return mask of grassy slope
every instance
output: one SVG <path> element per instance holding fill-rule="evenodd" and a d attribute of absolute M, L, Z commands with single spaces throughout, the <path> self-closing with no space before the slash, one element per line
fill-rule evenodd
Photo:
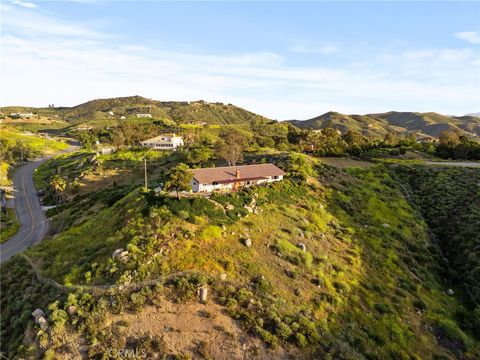
<path fill-rule="evenodd" d="M 205 274 L 204 280 L 195 277 L 175 280 L 171 287 L 179 300 L 194 297 L 196 286 L 206 280 L 214 290 L 214 297 L 227 308 L 232 316 L 241 320 L 244 326 L 270 344 L 282 342 L 293 343 L 318 357 L 328 354 L 350 358 L 429 358 L 433 355 L 453 358 L 454 354 L 473 354 L 480 345 L 466 332 L 461 330 L 454 316 L 464 308 L 457 300 L 444 294 L 445 286 L 438 278 L 438 251 L 429 241 L 426 226 L 405 199 L 388 173 L 381 165 L 373 168 L 344 171 L 320 167 L 317 176 L 323 185 L 312 179 L 312 186 L 289 181 L 232 195 L 213 197 L 217 205 L 206 199 L 167 199 L 147 197 L 135 192 L 81 224 L 27 251 L 42 268 L 43 273 L 62 283 L 75 284 L 121 283 L 152 278 L 181 270 L 195 270 Z M 102 297 L 87 306 L 90 310 L 79 318 L 76 326 L 69 329 L 90 339 L 98 337 L 101 331 L 79 325 L 93 320 L 102 323 L 112 309 L 99 310 L 99 304 L 109 300 Z M 118 299 L 118 303 L 137 307 L 152 297 L 152 290 L 146 289 L 134 296 Z M 29 320 L 16 318 L 14 335 L 1 332 L 8 342 L 18 344 L 19 331 Z M 126 264 L 111 259 L 110 255 L 118 246 L 130 250 L 130 258 Z M 17 292 L 31 282 L 25 270 L 25 279 L 22 284 L 6 282 L 2 297 L 9 293 L 9 286 L 15 286 Z M 248 214 L 242 205 L 250 203 L 255 196 L 260 214 Z M 59 354 L 62 341 L 53 336 L 48 342 Z M 12 312 L 2 312 L 5 323 L 12 324 Z M 233 204 L 235 209 L 224 212 L 217 204 Z M 253 246 L 247 249 L 242 243 L 244 237 L 252 238 Z M 106 350 L 98 344 L 91 347 L 93 354 Z M 16 306 L 27 312 L 31 305 L 20 302 Z M 228 274 L 226 283 L 216 280 L 221 273 Z M 306 245 L 306 253 L 297 246 L 301 241 Z M 2 271 L 2 280 L 9 275 Z"/>

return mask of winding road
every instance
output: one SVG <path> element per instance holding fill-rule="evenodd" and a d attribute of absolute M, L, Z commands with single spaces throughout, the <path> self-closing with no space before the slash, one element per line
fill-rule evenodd
<path fill-rule="evenodd" d="M 42 210 L 37 192 L 34 186 L 32 176 L 34 172 L 47 158 L 42 158 L 27 163 L 16 170 L 13 177 L 13 183 L 15 191 L 15 207 L 20 226 L 18 233 L 8 240 L 0 245 L 0 263 L 5 261 L 17 253 L 42 240 L 48 230 L 48 222 Z"/>

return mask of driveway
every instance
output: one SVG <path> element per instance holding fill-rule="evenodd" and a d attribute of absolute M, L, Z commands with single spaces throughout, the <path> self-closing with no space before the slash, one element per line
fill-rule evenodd
<path fill-rule="evenodd" d="M 436 161 L 438 162 L 432 161 L 425 161 L 424 164 L 427 165 L 446 166 L 450 166 L 467 167 L 471 167 L 480 168 L 480 162 L 462 162 L 444 161 L 446 162 L 440 161 Z"/>
<path fill-rule="evenodd" d="M 20 225 L 18 233 L 8 240 L 0 245 L 0 263 L 8 259 L 17 253 L 42 240 L 48 230 L 48 223 L 43 211 L 41 209 L 40 201 L 33 183 L 32 177 L 34 170 L 42 164 L 48 158 L 41 158 L 27 163 L 16 170 L 13 177 L 13 183 L 15 191 L 15 208 Z"/>

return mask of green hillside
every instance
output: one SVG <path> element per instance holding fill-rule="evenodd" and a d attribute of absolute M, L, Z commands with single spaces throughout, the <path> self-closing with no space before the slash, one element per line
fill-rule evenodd
<path fill-rule="evenodd" d="M 39 115 L 53 117 L 57 116 L 61 119 L 73 124 L 81 123 L 87 125 L 114 126 L 122 123 L 123 117 L 140 121 L 164 120 L 178 124 L 199 124 L 203 123 L 220 125 L 225 124 L 248 124 L 253 121 L 268 121 L 264 117 L 235 106 L 231 104 L 211 103 L 203 101 L 183 102 L 151 100 L 140 96 L 132 96 L 106 99 L 97 99 L 72 107 L 44 108 L 14 107 L 7 107 L 1 108 L 1 112 L 6 115 L 18 111 L 32 112 Z M 137 114 L 150 114 L 153 118 L 137 118 Z"/>
<path fill-rule="evenodd" d="M 27 261 L 17 256 L 2 267 L 2 325 L 2 351 L 10 358 L 36 356 L 45 352 L 45 358 L 66 359 L 81 346 L 84 357 L 102 358 L 110 348 L 136 344 L 147 348 L 150 358 L 170 355 L 179 358 L 212 358 L 219 344 L 210 343 L 192 347 L 177 347 L 167 352 L 165 332 L 143 333 L 130 319 L 140 319 L 144 313 L 152 314 L 148 326 L 153 326 L 166 298 L 179 306 L 196 302 L 198 286 L 207 285 L 210 290 L 209 300 L 240 324 L 245 334 L 262 340 L 267 348 L 281 348 L 296 352 L 295 358 L 396 359 L 475 359 L 480 350 L 480 342 L 473 323 L 468 324 L 459 317 L 469 309 L 461 296 L 448 296 L 445 291 L 453 285 L 446 281 L 440 246 L 430 238 L 428 227 L 419 211 L 409 202 L 408 189 L 398 183 L 390 168 L 380 165 L 365 168 L 337 169 L 322 165 L 312 158 L 291 154 L 273 159 L 291 175 L 281 183 L 247 189 L 231 194 L 179 199 L 124 188 L 128 193 L 106 194 L 90 201 L 72 204 L 68 214 L 82 214 L 82 220 L 68 225 L 60 234 L 35 246 L 26 252 L 43 276 L 69 286 L 115 284 L 108 292 L 69 288 L 65 294 L 48 285 L 39 285 Z M 50 322 L 49 331 L 38 331 L 29 315 L 35 306 L 44 309 Z M 129 251 L 126 261 L 112 258 L 111 253 L 119 247 Z M 71 316 L 65 311 L 74 305 L 77 311 Z M 247 238 L 252 242 L 250 247 L 244 246 Z M 256 208 L 253 214 L 245 206 Z M 142 282 L 140 287 L 130 286 Z"/>
<path fill-rule="evenodd" d="M 480 118 L 473 116 L 451 117 L 435 113 L 391 112 L 377 114 L 357 115 L 347 115 L 334 112 L 329 112 L 320 116 L 305 121 L 295 120 L 289 122 L 300 128 L 317 129 L 332 127 L 344 132 L 349 129 L 356 130 L 366 135 L 379 136 L 384 136 L 390 132 L 404 133 L 413 132 L 419 132 L 431 136 L 438 137 L 441 132 L 447 130 L 457 131 L 468 136 L 480 136 Z"/>

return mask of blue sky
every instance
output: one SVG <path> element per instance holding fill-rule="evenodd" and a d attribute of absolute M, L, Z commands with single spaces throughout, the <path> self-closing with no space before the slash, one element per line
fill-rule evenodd
<path fill-rule="evenodd" d="M 95 98 L 138 95 L 160 100 L 205 100 L 232 103 L 275 119 L 305 119 L 332 110 L 347 113 L 368 113 L 388 111 L 435 111 L 448 114 L 461 114 L 480 111 L 480 2 L 172 2 L 148 1 L 142 2 L 79 0 L 66 1 L 2 0 L 1 5 L 1 80 L 2 84 L 1 105 L 21 105 L 44 106 L 50 104 L 70 106 Z"/>

